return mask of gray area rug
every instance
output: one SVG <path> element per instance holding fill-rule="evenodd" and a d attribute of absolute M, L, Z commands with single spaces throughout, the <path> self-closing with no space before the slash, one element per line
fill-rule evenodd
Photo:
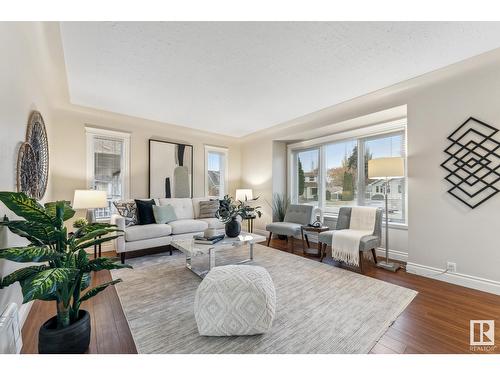
<path fill-rule="evenodd" d="M 176 251 L 173 256 L 158 254 L 129 260 L 134 269 L 112 270 L 112 276 L 124 279 L 116 287 L 120 299 L 139 353 L 368 353 L 391 324 L 414 298 L 417 292 L 329 265 L 256 244 L 254 264 L 267 268 L 274 282 L 277 296 L 277 311 L 271 331 L 263 335 L 234 337 L 199 337 L 193 310 L 195 293 L 201 279 L 185 268 L 184 255 Z M 247 249 L 231 249 L 219 254 L 217 265 L 248 257 Z M 207 261 L 201 257 L 197 261 Z"/>

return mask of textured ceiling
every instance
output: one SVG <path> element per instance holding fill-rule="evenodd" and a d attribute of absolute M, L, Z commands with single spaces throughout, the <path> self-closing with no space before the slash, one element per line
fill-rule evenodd
<path fill-rule="evenodd" d="M 268 22 L 63 22 L 61 28 L 71 103 L 238 137 L 266 128 L 439 68 L 500 46 L 500 23 L 451 22 Z"/>

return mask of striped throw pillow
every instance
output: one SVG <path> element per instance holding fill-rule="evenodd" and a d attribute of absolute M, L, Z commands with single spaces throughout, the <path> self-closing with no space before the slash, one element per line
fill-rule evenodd
<path fill-rule="evenodd" d="M 200 210 L 199 218 L 215 218 L 216 211 L 219 209 L 219 203 L 218 199 L 213 201 L 203 201 L 199 202 Z"/>

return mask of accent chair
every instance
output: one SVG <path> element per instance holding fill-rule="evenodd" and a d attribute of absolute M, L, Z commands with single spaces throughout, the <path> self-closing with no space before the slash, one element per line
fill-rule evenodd
<path fill-rule="evenodd" d="M 289 205 L 285 214 L 284 221 L 282 222 L 274 222 L 266 226 L 266 230 L 269 231 L 269 237 L 267 243 L 268 247 L 273 234 L 284 236 L 288 239 L 291 238 L 291 251 L 294 251 L 293 237 L 297 237 L 302 234 L 301 230 L 301 226 L 310 224 L 314 206 L 303 204 L 305 205 Z"/>
<path fill-rule="evenodd" d="M 376 213 L 375 225 L 373 233 L 362 237 L 359 246 L 359 269 L 362 274 L 363 272 L 363 256 L 364 252 L 371 251 L 375 263 L 377 263 L 377 259 L 375 249 L 381 245 L 382 231 L 382 221 L 383 211 L 379 208 Z M 342 207 L 340 208 L 335 230 L 340 230 L 349 229 L 352 209 L 351 207 Z M 334 247 L 333 240 L 333 234 L 334 230 L 319 233 L 318 240 L 320 244 L 321 252 L 321 257 L 320 261 L 322 261 L 326 255 L 327 246 Z"/>

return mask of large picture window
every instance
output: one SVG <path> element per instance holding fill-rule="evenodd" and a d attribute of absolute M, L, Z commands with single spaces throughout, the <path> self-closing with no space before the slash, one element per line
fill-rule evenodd
<path fill-rule="evenodd" d="M 292 202 L 302 204 L 309 204 L 322 207 L 326 214 L 337 214 L 340 206 L 361 206 L 384 207 L 385 184 L 383 180 L 368 179 L 368 160 L 385 157 L 406 157 L 405 140 L 405 131 L 397 131 L 373 136 L 361 136 L 324 143 L 314 147 L 305 149 L 293 149 L 292 154 L 292 179 L 291 195 Z M 406 178 L 391 179 L 388 190 L 389 214 L 389 221 L 397 223 L 406 223 Z"/>
<path fill-rule="evenodd" d="M 114 209 L 113 202 L 117 200 L 128 198 L 128 193 L 129 179 L 128 174 L 129 156 L 129 134 L 93 128 L 86 128 L 87 138 L 87 167 L 88 187 L 97 190 L 103 190 L 107 192 L 108 205 L 104 208 L 95 209 L 95 214 L 96 220 L 106 220 L 110 218 Z"/>

